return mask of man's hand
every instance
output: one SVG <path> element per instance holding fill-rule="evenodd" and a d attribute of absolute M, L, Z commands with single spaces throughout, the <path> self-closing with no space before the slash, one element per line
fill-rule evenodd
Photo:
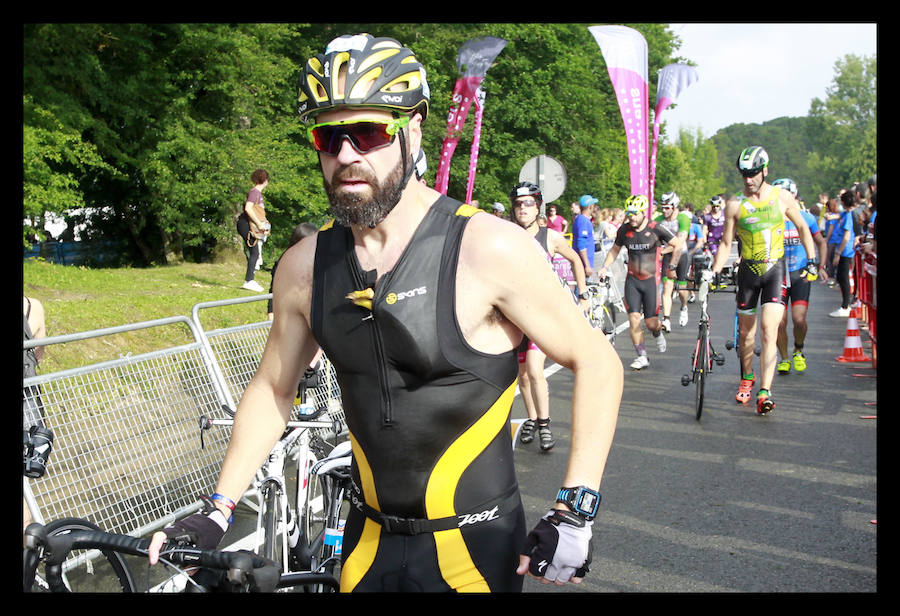
<path fill-rule="evenodd" d="M 518 575 L 529 574 L 546 584 L 553 583 L 561 586 L 570 581 L 579 585 L 588 572 L 591 559 L 591 534 L 592 522 L 568 511 L 551 510 L 539 522 L 527 537 L 520 559 L 520 564 L 517 570 Z"/>
<path fill-rule="evenodd" d="M 228 522 L 222 512 L 213 505 L 211 509 L 209 505 L 202 512 L 194 514 L 178 521 L 153 535 L 148 550 L 149 565 L 155 565 L 158 561 L 161 548 L 165 542 L 170 540 L 190 544 L 202 549 L 209 550 L 217 548 L 225 534 L 228 527 Z"/>

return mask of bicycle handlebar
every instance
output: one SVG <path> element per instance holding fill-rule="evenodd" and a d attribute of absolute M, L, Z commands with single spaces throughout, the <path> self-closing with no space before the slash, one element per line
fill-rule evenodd
<path fill-rule="evenodd" d="M 333 576 L 311 573 L 293 573 L 282 577 L 279 565 L 273 561 L 244 550 L 235 551 L 207 550 L 171 542 L 163 545 L 160 554 L 173 564 L 207 568 L 224 573 L 224 582 L 234 590 L 250 592 L 271 592 L 278 588 L 306 584 L 322 584 L 337 589 L 339 584 Z M 49 537 L 43 525 L 34 523 L 25 528 L 25 550 L 34 553 L 43 549 L 47 579 L 51 592 L 67 592 L 62 576 L 62 564 L 72 550 L 81 549 L 107 550 L 135 556 L 146 556 L 151 540 L 93 530 L 81 530 Z"/>

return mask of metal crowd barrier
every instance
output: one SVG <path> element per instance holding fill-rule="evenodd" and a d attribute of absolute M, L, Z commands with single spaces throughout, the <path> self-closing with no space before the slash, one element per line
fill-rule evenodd
<path fill-rule="evenodd" d="M 269 295 L 198 305 L 193 312 L 194 318 L 174 317 L 24 342 L 24 348 L 72 343 L 123 333 L 167 327 L 187 327 L 192 343 L 23 379 L 23 407 L 39 408 L 40 420 L 54 432 L 53 450 L 43 478 L 23 480 L 23 494 L 33 520 L 43 522 L 71 516 L 89 519 L 108 531 L 143 536 L 201 508 L 198 495 L 213 492 L 230 435 L 230 428 L 206 430 L 200 447 L 199 417 L 220 418 L 227 416 L 223 407 L 233 408 L 256 369 L 270 328 L 269 320 L 206 333 L 199 320 L 200 310 L 219 309 L 238 303 L 267 300 Z M 336 418 L 344 420 L 333 369 L 326 363 L 327 382 L 310 393 L 318 403 L 324 403 Z"/>
<path fill-rule="evenodd" d="M 854 258 L 853 278 L 854 286 L 854 292 L 860 304 L 859 319 L 868 325 L 868 333 L 872 343 L 873 364 L 876 364 L 877 342 L 877 254 L 857 251 Z"/>

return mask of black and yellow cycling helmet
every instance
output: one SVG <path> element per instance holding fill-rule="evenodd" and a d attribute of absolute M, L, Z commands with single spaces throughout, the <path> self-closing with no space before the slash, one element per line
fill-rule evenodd
<path fill-rule="evenodd" d="M 320 112 L 342 107 L 375 107 L 393 111 L 408 112 L 419 111 L 424 119 L 427 114 L 430 95 L 425 70 L 412 51 L 393 38 L 372 36 L 368 34 L 340 36 L 329 43 L 324 53 L 311 58 L 304 65 L 300 79 L 298 110 L 301 120 L 306 122 Z"/>
<path fill-rule="evenodd" d="M 625 214 L 628 215 L 632 214 L 643 213 L 647 211 L 649 203 L 647 197 L 644 195 L 639 194 L 637 195 L 632 195 L 627 198 L 625 202 Z"/>

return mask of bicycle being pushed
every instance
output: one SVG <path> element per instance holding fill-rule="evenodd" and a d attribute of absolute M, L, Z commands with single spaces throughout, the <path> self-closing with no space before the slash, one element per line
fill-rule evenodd
<path fill-rule="evenodd" d="M 46 525 L 34 523 L 27 527 L 24 534 L 24 546 L 23 592 L 39 590 L 64 593 L 73 592 L 70 581 L 66 578 L 64 564 L 71 561 L 70 554 L 75 553 L 85 554 L 100 551 L 102 564 L 109 564 L 117 584 L 112 590 L 125 593 L 138 592 L 135 579 L 124 557 L 128 555 L 146 559 L 150 540 L 131 536 L 104 532 L 89 521 L 75 518 L 65 518 Z M 283 573 L 279 564 L 246 550 L 233 551 L 205 550 L 175 542 L 167 542 L 161 551 L 161 562 L 186 574 L 190 581 L 184 592 L 269 592 L 299 586 L 322 585 L 337 590 L 338 582 L 332 575 L 318 573 Z M 43 564 L 43 577 L 37 575 Z"/>
<path fill-rule="evenodd" d="M 726 358 L 714 348 L 711 342 L 711 331 L 710 318 L 708 312 L 708 296 L 713 276 L 711 269 L 711 258 L 707 255 L 699 254 L 694 256 L 692 265 L 694 289 L 687 289 L 695 291 L 700 312 L 697 341 L 691 359 L 691 373 L 681 376 L 681 382 L 683 386 L 695 385 L 695 417 L 699 421 L 702 414 L 707 376 L 713 371 L 713 365 L 723 366 Z"/>
<path fill-rule="evenodd" d="M 588 316 L 591 326 L 596 329 L 601 329 L 614 347 L 617 333 L 616 315 L 618 311 L 625 312 L 624 306 L 621 301 L 613 298 L 613 284 L 610 276 L 605 276 L 599 283 L 589 281 L 586 285 L 586 289 L 590 295 L 590 306 Z"/>

